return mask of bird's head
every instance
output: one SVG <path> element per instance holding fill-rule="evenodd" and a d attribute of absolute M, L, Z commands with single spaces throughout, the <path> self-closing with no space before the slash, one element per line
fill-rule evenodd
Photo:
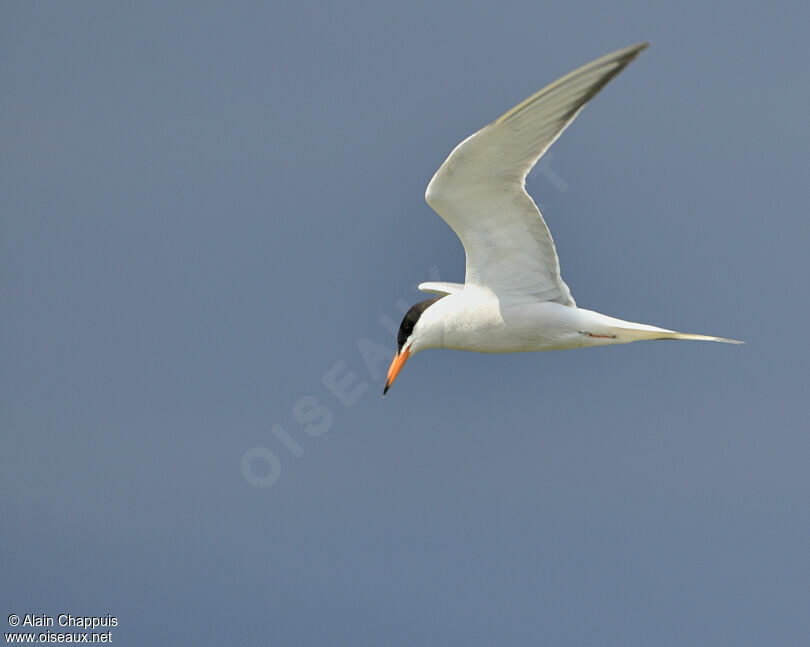
<path fill-rule="evenodd" d="M 398 348 L 397 353 L 390 366 L 383 393 L 386 394 L 409 357 L 426 348 L 440 346 L 443 332 L 441 319 L 433 311 L 428 310 L 443 297 L 436 297 L 416 304 L 410 308 L 404 317 L 400 326 L 397 337 Z"/>

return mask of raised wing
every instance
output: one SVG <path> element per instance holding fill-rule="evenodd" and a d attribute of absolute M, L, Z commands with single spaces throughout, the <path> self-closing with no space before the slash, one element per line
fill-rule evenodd
<path fill-rule="evenodd" d="M 462 291 L 464 287 L 464 284 L 448 282 L 423 282 L 418 285 L 418 290 L 425 292 L 443 295 L 453 294 Z"/>
<path fill-rule="evenodd" d="M 649 44 L 643 43 L 604 56 L 570 73 L 523 101 L 498 119 L 463 141 L 455 148 L 433 177 L 427 188 L 426 201 L 452 228 L 461 240 L 466 252 L 466 284 L 488 288 L 498 295 L 552 301 L 573 306 L 575 302 L 561 277 L 558 259 L 552 237 L 539 210 L 525 189 L 525 176 L 590 99 L 595 95 Z"/>

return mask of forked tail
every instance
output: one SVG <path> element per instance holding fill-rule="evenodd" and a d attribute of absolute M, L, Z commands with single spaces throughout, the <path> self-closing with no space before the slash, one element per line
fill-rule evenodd
<path fill-rule="evenodd" d="M 651 339 L 667 339 L 690 340 L 710 341 L 734 344 L 744 344 L 744 341 L 707 335 L 671 332 L 659 337 L 654 337 Z"/>
<path fill-rule="evenodd" d="M 578 309 L 578 314 L 582 317 L 580 323 L 591 337 L 598 338 L 592 341 L 603 340 L 605 344 L 618 343 L 626 343 L 636 341 L 666 339 L 712 341 L 733 344 L 744 344 L 742 341 L 714 336 L 698 334 L 684 333 L 645 324 L 618 319 L 588 310 Z"/>
<path fill-rule="evenodd" d="M 659 340 L 663 339 L 686 340 L 712 341 L 733 344 L 744 344 L 745 342 L 738 340 L 699 334 L 682 333 L 654 327 L 652 326 L 645 326 L 642 328 L 628 328 L 622 327 L 617 330 L 619 337 L 628 337 L 634 341 L 639 340 Z"/>

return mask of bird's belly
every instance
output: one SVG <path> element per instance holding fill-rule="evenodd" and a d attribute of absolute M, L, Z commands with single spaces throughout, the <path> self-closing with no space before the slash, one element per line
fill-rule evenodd
<path fill-rule="evenodd" d="M 586 343 L 570 316 L 574 309 L 554 303 L 545 303 L 511 308 L 500 308 L 446 321 L 443 348 L 489 353 L 506 353 L 574 348 Z"/>

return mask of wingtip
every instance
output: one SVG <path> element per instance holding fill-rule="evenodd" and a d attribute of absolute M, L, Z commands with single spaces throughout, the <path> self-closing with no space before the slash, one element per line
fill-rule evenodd
<path fill-rule="evenodd" d="M 629 59 L 632 60 L 638 56 L 639 54 L 650 46 L 650 42 L 644 41 L 627 47 L 622 50 Z"/>

